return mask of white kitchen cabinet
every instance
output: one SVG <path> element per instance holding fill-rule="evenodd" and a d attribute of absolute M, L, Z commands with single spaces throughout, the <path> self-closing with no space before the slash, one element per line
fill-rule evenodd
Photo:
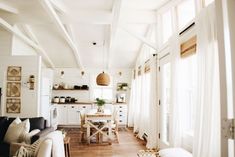
<path fill-rule="evenodd" d="M 80 113 L 85 113 L 92 108 L 91 105 L 87 104 L 67 104 L 65 105 L 57 105 L 58 109 L 58 124 L 61 125 L 80 125 L 81 121 L 80 120 Z"/>
<path fill-rule="evenodd" d="M 67 108 L 67 124 L 70 125 L 79 125 L 80 123 L 80 115 L 79 110 L 77 105 L 68 105 Z"/>
<path fill-rule="evenodd" d="M 57 105 L 58 117 L 58 124 L 61 125 L 66 125 L 67 123 L 67 113 L 68 109 L 67 111 L 67 105 Z"/>
<path fill-rule="evenodd" d="M 65 105 L 57 105 L 58 107 L 58 121 L 59 125 L 80 125 L 80 113 L 87 113 L 90 109 L 95 108 L 96 108 L 96 106 L 89 104 L 67 104 Z M 109 109 L 113 111 L 116 110 L 119 116 L 119 126 L 126 126 L 127 124 L 127 105 L 125 104 L 116 104 L 112 105 L 110 104 L 106 104 L 105 108 Z"/>
<path fill-rule="evenodd" d="M 125 104 L 116 104 L 115 103 L 114 108 L 118 113 L 119 117 L 119 125 L 122 126 L 126 126 L 127 124 L 127 105 Z"/>

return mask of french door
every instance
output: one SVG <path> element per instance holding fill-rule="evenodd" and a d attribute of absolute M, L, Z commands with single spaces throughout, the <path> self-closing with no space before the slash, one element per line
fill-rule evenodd
<path fill-rule="evenodd" d="M 160 148 L 166 148 L 170 146 L 169 144 L 170 138 L 170 115 L 171 117 L 170 108 L 170 100 L 171 76 L 171 66 L 170 62 L 169 55 L 166 56 L 160 59 L 160 64 L 159 73 L 160 77 L 159 82 L 160 92 L 159 90 L 160 97 L 159 104 L 159 108 L 160 114 L 159 112 L 160 125 L 159 144 Z"/>

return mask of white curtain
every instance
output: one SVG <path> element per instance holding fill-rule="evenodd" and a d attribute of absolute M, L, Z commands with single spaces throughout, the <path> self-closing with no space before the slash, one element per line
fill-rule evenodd
<path fill-rule="evenodd" d="M 181 99 L 179 99 L 183 96 L 181 96 L 182 92 L 181 86 L 182 84 L 180 78 L 180 69 L 181 65 L 180 54 L 180 45 L 178 37 L 178 34 L 174 34 L 169 41 L 170 45 L 171 59 L 170 57 L 171 63 L 171 103 L 170 103 L 172 107 L 170 108 L 172 109 L 171 112 L 172 113 L 171 120 L 172 123 L 170 124 L 171 130 L 170 128 L 171 133 L 170 131 L 171 138 L 170 136 L 171 146 L 176 147 L 181 147 L 182 145 L 183 130 L 182 123 L 183 118 L 182 117 L 183 105 L 182 107 Z"/>
<path fill-rule="evenodd" d="M 137 76 L 133 76 L 131 86 L 131 90 L 130 99 L 128 111 L 128 126 L 130 127 L 134 127 L 134 117 L 135 111 L 134 113 L 136 101 L 137 97 L 136 92 L 137 89 L 136 88 L 137 84 L 136 77 Z M 135 73 L 133 74 L 135 75 Z"/>
<path fill-rule="evenodd" d="M 148 136 L 147 146 L 146 147 L 150 149 L 152 148 L 156 148 L 158 142 L 157 139 L 157 118 L 158 117 L 157 110 L 157 73 L 157 68 L 156 57 L 153 57 L 150 61 L 150 82 L 149 87 L 150 85 L 149 92 L 149 105 L 147 113 L 148 113 L 148 120 L 147 124 L 148 124 L 147 128 L 147 132 L 146 132 Z"/>
<path fill-rule="evenodd" d="M 196 157 L 220 157 L 220 97 L 219 80 L 218 53 L 217 44 L 216 25 L 215 8 L 214 4 L 212 4 L 201 11 L 199 15 L 196 20 L 197 34 L 197 45 L 198 67 L 198 94 L 197 101 L 195 129 L 194 139 L 193 156 Z"/>
<path fill-rule="evenodd" d="M 138 132 L 138 137 L 141 138 L 145 133 L 148 137 L 147 138 L 147 148 L 156 148 L 157 144 L 157 116 L 156 101 L 157 93 L 156 62 L 156 57 L 154 57 L 150 59 L 150 72 L 146 73 L 144 73 L 144 66 L 142 66 L 141 71 L 141 75 L 136 77 L 132 82 L 132 87 L 130 99 L 130 103 L 128 119 L 128 125 L 132 127 L 134 127 L 134 132 Z"/>

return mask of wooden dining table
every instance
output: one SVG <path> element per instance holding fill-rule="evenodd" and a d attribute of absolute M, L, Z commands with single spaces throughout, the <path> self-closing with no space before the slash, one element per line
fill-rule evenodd
<path fill-rule="evenodd" d="M 112 114 L 111 110 L 107 109 L 104 109 L 104 112 L 97 112 L 97 109 L 90 109 L 85 115 L 85 123 L 87 126 L 87 143 L 90 144 L 91 138 L 97 135 L 98 134 L 100 134 L 108 138 L 109 142 L 110 145 L 112 140 L 111 136 L 112 128 L 111 126 L 113 124 L 111 123 L 112 119 Z M 103 125 L 99 126 L 98 126 L 93 123 L 99 123 L 99 122 Z M 95 131 L 91 134 L 91 128 L 94 128 Z M 108 128 L 108 132 L 107 132 L 104 130 Z"/>

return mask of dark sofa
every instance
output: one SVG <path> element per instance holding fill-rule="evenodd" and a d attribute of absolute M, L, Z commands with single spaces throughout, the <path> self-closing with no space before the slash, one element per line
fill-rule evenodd
<path fill-rule="evenodd" d="M 8 144 L 4 142 L 4 137 L 10 124 L 13 122 L 15 118 L 4 117 L 0 117 L 0 157 L 8 157 L 9 155 L 10 148 L 10 144 Z M 46 120 L 42 117 L 37 117 L 33 118 L 29 118 L 30 124 L 30 131 L 35 130 L 33 129 L 38 129 L 41 131 L 38 134 L 34 135 L 31 139 L 31 143 L 32 143 L 39 139 L 39 138 L 44 136 L 53 131 L 53 128 L 51 127 L 46 127 Z M 20 118 L 22 121 L 28 118 Z"/>

